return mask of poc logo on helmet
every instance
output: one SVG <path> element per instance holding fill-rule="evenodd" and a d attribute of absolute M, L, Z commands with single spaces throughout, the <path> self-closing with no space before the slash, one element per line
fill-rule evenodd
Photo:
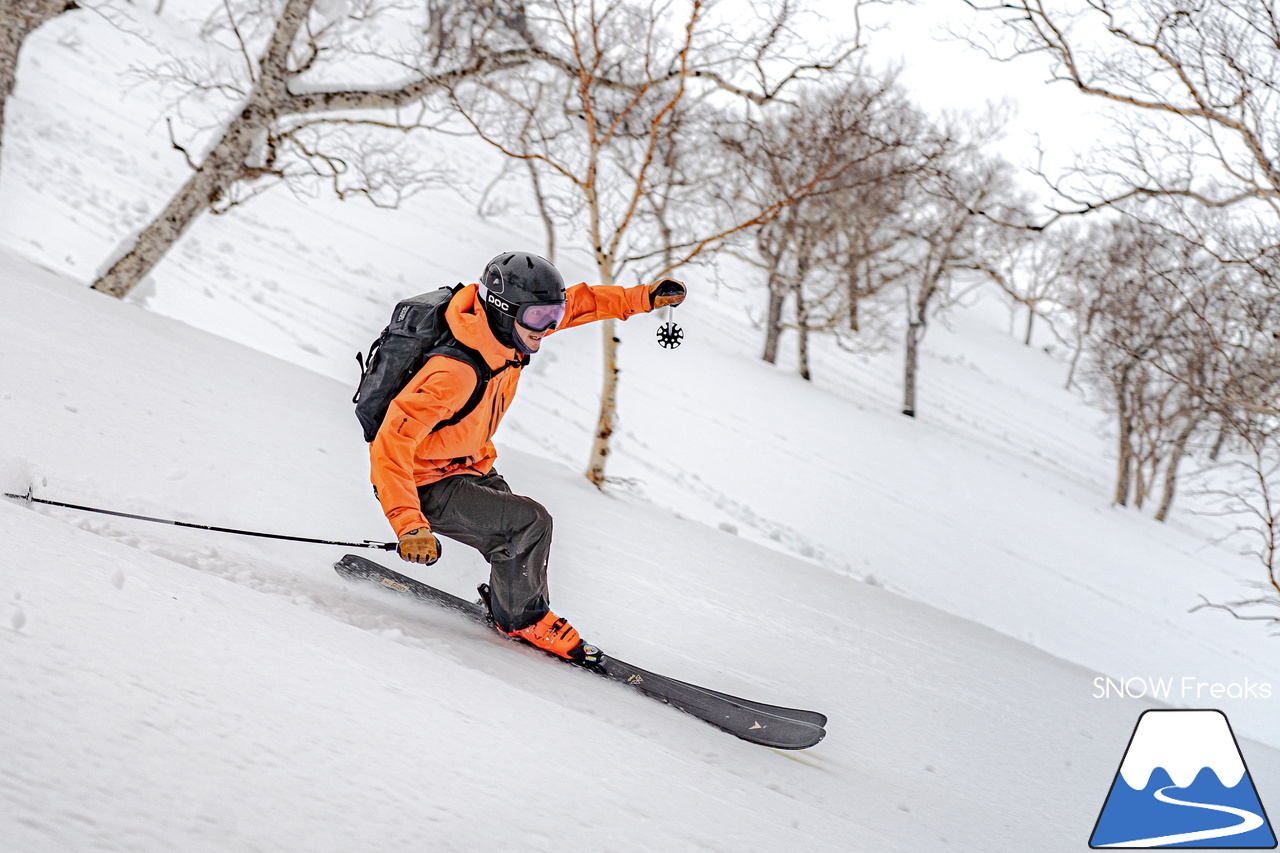
<path fill-rule="evenodd" d="M 497 296 L 491 291 L 488 291 L 486 299 L 487 302 L 494 305 L 505 313 L 511 313 L 511 305 Z"/>

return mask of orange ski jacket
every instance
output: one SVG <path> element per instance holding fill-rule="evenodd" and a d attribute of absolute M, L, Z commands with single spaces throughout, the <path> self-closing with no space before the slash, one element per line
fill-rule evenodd
<path fill-rule="evenodd" d="M 426 523 L 416 489 L 449 476 L 485 474 L 492 469 L 497 453 L 491 439 L 514 396 L 523 366 L 513 348 L 502 346 L 492 333 L 477 294 L 477 285 L 469 285 L 454 295 L 446 309 L 446 320 L 456 340 L 480 353 L 492 371 L 508 366 L 492 378 L 479 404 L 463 420 L 432 433 L 434 427 L 460 410 L 474 391 L 477 377 L 471 366 L 444 355 L 432 356 L 391 402 L 378 433 L 370 445 L 371 479 L 383 510 L 398 537 Z M 556 331 L 606 318 L 622 319 L 651 310 L 648 286 L 589 286 L 584 283 L 566 289 L 566 316 Z"/>

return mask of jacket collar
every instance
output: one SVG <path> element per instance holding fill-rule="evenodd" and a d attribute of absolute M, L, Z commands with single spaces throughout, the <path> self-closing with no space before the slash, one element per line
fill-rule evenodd
<path fill-rule="evenodd" d="M 478 300 L 478 285 L 470 284 L 458 291 L 451 299 L 445 314 L 450 329 L 459 342 L 481 353 L 490 369 L 496 370 L 509 362 L 520 361 L 514 348 L 503 346 L 492 333 L 483 307 Z"/>

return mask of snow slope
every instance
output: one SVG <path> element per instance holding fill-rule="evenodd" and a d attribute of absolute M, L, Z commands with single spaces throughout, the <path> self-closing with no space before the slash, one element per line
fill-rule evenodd
<path fill-rule="evenodd" d="M 803 847 L 814 849 L 913 849 L 949 836 L 960 845 L 972 811 L 987 808 L 1043 818 L 982 828 L 1013 843 L 1085 825 L 1096 795 L 1083 767 L 1074 802 L 1029 782 L 1047 765 L 1079 767 L 1097 734 L 1062 725 L 1045 743 L 1044 722 L 1091 703 L 1069 684 L 1088 675 L 1013 640 L 631 500 L 601 496 L 562 467 L 512 451 L 502 461 L 515 486 L 533 482 L 558 519 L 557 604 L 600 644 L 648 665 L 752 696 L 827 709 L 834 719 L 827 744 L 799 757 L 749 747 L 678 714 L 497 642 L 451 617 L 344 587 L 328 568 L 333 549 L 267 544 L 63 513 L 52 519 L 8 502 L 0 507 L 10 628 L 0 633 L 6 662 L 4 820 L 19 849 L 401 849 L 431 841 L 433 849 L 472 849 L 485 838 L 560 839 L 591 849 Z M 336 417 L 341 385 L 51 278 L 7 257 L 3 285 L 4 446 L 25 449 L 37 482 L 137 511 L 201 515 L 218 523 L 354 536 L 373 503 L 362 486 L 354 422 Z M 480 577 L 475 560 L 451 559 L 449 568 L 425 573 L 460 592 Z M 973 740 L 999 718 L 1001 744 Z M 55 327 L 63 344 L 51 350 L 46 329 Z"/>
<path fill-rule="evenodd" d="M 264 542 L 0 502 L 0 531 L 6 550 L 0 593 L 9 610 L 0 633 L 1 695 L 0 833 L 14 850 L 475 850 L 509 841 L 597 850 L 1067 850 L 1082 846 L 1140 704 L 1101 704 L 1082 689 L 1094 674 L 991 630 L 628 497 L 600 495 L 572 469 L 519 451 L 503 450 L 501 465 L 515 487 L 535 491 L 557 518 L 554 600 L 598 644 L 647 667 L 759 699 L 822 709 L 832 717 L 827 741 L 806 753 L 787 754 L 743 744 L 689 717 L 514 647 L 452 616 L 346 585 L 328 567 L 340 549 Z M 363 483 L 363 451 L 341 384 L 59 279 L 3 254 L 0 436 L 11 472 L 24 464 L 40 492 L 75 495 L 133 510 L 300 533 L 358 537 L 375 530 L 376 507 Z M 464 595 L 484 574 L 479 560 L 447 545 L 448 564 L 414 573 Z M 1280 772 L 1280 753 L 1248 743 L 1251 764 L 1262 779 Z"/>

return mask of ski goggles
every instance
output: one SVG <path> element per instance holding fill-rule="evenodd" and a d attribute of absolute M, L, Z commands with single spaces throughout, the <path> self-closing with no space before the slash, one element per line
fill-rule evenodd
<path fill-rule="evenodd" d="M 564 303 L 555 303 L 551 304 L 523 304 L 517 310 L 515 320 L 523 327 L 533 332 L 542 332 L 558 326 L 564 317 L 566 307 Z"/>

